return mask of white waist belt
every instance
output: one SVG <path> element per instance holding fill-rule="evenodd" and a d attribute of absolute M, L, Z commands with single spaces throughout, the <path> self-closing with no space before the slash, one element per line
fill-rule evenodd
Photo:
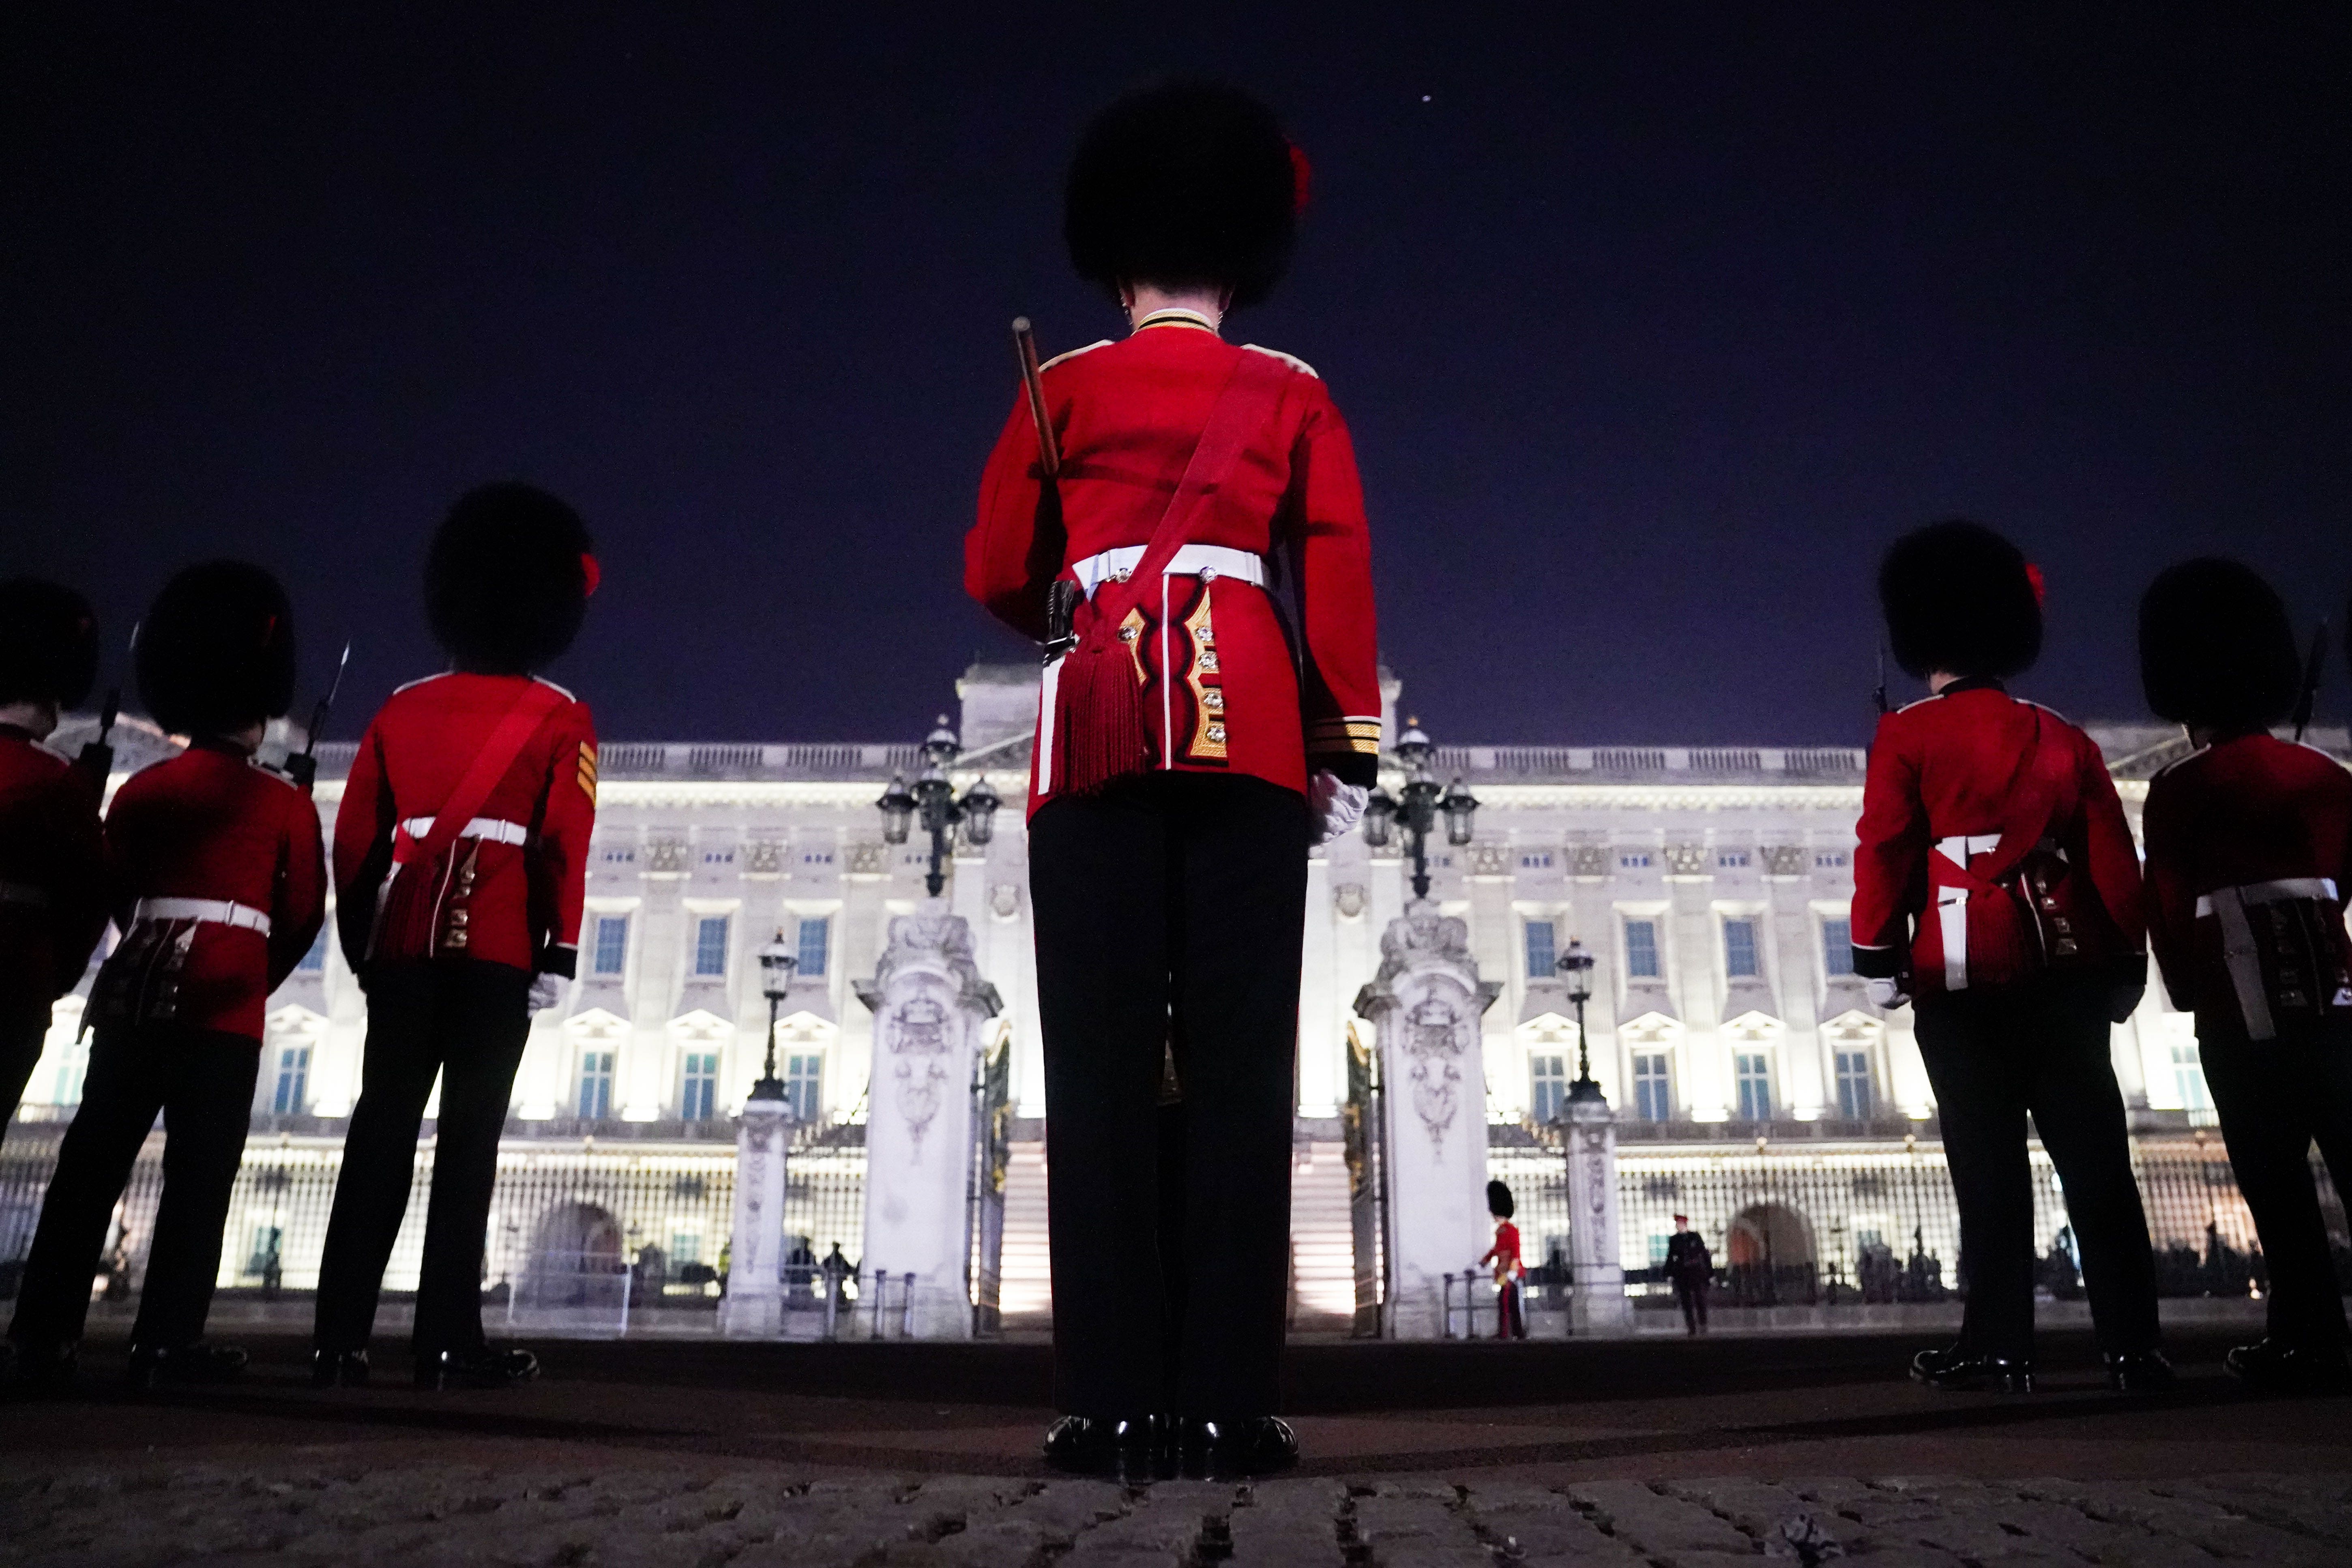
<path fill-rule="evenodd" d="M 20 883 L 0 880 L 0 904 L 37 909 L 46 909 L 49 903 L 48 894 L 40 888 Z"/>
<path fill-rule="evenodd" d="M 2197 900 L 2196 916 L 2216 918 L 2221 923 L 2222 954 L 2251 1040 L 2261 1041 L 2276 1038 L 2276 1029 L 2262 973 L 2258 946 L 2245 913 L 2246 906 L 2303 900 L 2335 901 L 2337 888 L 2331 879 L 2304 878 L 2281 879 L 2218 889 Z"/>
<path fill-rule="evenodd" d="M 2336 901 L 2338 887 L 2330 878 L 2297 878 L 2247 884 L 2199 897 L 2194 912 L 2200 919 L 2220 913 L 2216 900 L 2232 900 L 2242 906 L 2299 900 Z"/>
<path fill-rule="evenodd" d="M 1163 575 L 1194 575 L 1202 578 L 1232 577 L 1263 588 L 1266 575 L 1264 558 L 1249 552 L 1206 544 L 1190 544 L 1181 547 L 1170 560 Z M 1071 570 L 1089 599 L 1101 583 L 1116 578 L 1122 580 L 1135 570 L 1147 552 L 1148 546 L 1131 546 L 1107 551 L 1076 563 Z"/>
<path fill-rule="evenodd" d="M 529 843 L 529 829 L 522 825 L 505 820 L 487 817 L 474 817 L 459 831 L 458 837 L 501 843 L 520 847 Z M 412 839 L 421 841 L 430 835 L 436 820 L 434 816 L 404 819 L 400 825 Z"/>
<path fill-rule="evenodd" d="M 156 898 L 139 900 L 133 910 L 134 923 L 194 921 L 217 923 L 268 935 L 273 926 L 268 914 L 233 900 L 184 898 Z"/>
<path fill-rule="evenodd" d="M 1962 868 L 1966 869 L 1972 856 L 1994 853 L 2000 842 L 2001 834 L 1950 836 L 1937 840 L 1933 847 Z M 2037 842 L 2035 849 L 2055 855 L 2063 860 L 2067 858 L 2063 848 L 2053 839 L 2046 837 Z"/>

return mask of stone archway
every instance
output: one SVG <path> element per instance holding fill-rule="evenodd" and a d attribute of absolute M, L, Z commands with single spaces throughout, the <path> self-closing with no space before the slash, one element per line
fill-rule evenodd
<path fill-rule="evenodd" d="M 544 1213 L 535 1228 L 524 1279 L 524 1301 L 539 1309 L 575 1309 L 605 1306 L 614 1292 L 613 1280 L 625 1276 L 623 1228 L 614 1215 L 601 1205 L 575 1200 L 558 1204 Z"/>
<path fill-rule="evenodd" d="M 1818 1265 L 1812 1226 L 1798 1210 L 1774 1200 L 1749 1205 L 1734 1215 L 1726 1231 L 1726 1268 L 1734 1299 L 1743 1305 L 1773 1305 L 1816 1300 Z"/>

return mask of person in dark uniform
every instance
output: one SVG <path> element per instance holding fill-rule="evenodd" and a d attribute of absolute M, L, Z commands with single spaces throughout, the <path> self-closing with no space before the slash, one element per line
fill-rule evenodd
<path fill-rule="evenodd" d="M 361 1093 L 353 1110 L 322 1258 L 315 1332 L 314 1383 L 362 1384 L 383 1278 L 408 1200 L 417 1134 L 437 1074 L 442 1084 L 436 1154 L 413 1332 L 415 1380 L 420 1386 L 502 1387 L 537 1375 L 530 1352 L 487 1344 L 479 1309 L 484 1246 L 500 1138 L 534 1008 L 554 1005 L 562 981 L 573 977 L 597 784 L 596 740 L 587 706 L 534 672 L 573 642 L 598 575 L 586 529 L 571 507 L 540 489 L 509 482 L 482 486 L 460 499 L 433 540 L 425 583 L 430 625 L 455 668 L 397 689 L 366 729 L 346 784 L 333 831 L 339 940 L 369 999 Z"/>
<path fill-rule="evenodd" d="M 2266 1336 L 2229 1352 L 2228 1368 L 2251 1385 L 2286 1392 L 2334 1392 L 2352 1385 L 2345 1310 L 2308 1155 L 2315 1142 L 2340 1192 L 2352 1192 L 2352 952 L 2343 916 L 2352 888 L 2352 775 L 2332 757 L 2268 732 L 2295 707 L 2303 671 L 2285 608 L 2275 591 L 2249 567 L 2209 558 L 2172 566 L 2155 579 L 2140 604 L 2139 645 L 2145 692 L 2153 711 L 2185 727 L 2196 749 L 2152 779 L 2143 815 L 2154 948 L 2173 1003 L 2194 1015 L 2201 1060 L 2233 1169 L 2256 1226 L 2270 1277 Z"/>
<path fill-rule="evenodd" d="M 1969 1289 L 1959 1342 L 1914 1358 L 1912 1375 L 1934 1386 L 2029 1392 L 2032 1383 L 2033 1215 L 2026 1138 L 2028 1115 L 2055 1166 L 2080 1242 L 2094 1323 L 2111 1385 L 2125 1393 L 2168 1387 L 2172 1373 L 2159 1349 L 2152 1249 L 2131 1165 L 2124 1105 L 2110 1061 L 2111 1025 L 2128 1019 L 2145 989 L 2144 916 L 2138 861 L 2116 790 L 2095 743 L 2055 712 L 2009 695 L 2002 682 L 2032 665 L 2043 637 L 2040 577 L 2013 544 L 1982 525 L 1952 520 L 1901 538 L 1882 563 L 1878 588 L 1895 660 L 1933 695 L 1882 717 L 1869 756 L 1852 910 L 1855 967 L 1882 1007 L 1916 997 L 1916 1037 L 1936 1098 L 1960 1220 Z"/>
<path fill-rule="evenodd" d="M 51 1025 L 53 1002 L 78 984 L 106 926 L 100 804 L 108 771 L 104 760 L 79 768 L 42 744 L 58 726 L 60 711 L 87 699 L 96 674 L 98 646 L 95 616 L 80 595 L 58 584 L 22 577 L 0 584 L 0 1135 L 12 1122 Z"/>
<path fill-rule="evenodd" d="M 1496 1339 L 1526 1339 L 1528 1335 L 1523 1301 L 1524 1268 L 1520 1235 L 1513 1220 L 1516 1202 L 1507 1184 L 1490 1179 L 1486 1191 L 1490 1215 L 1496 1221 L 1493 1244 L 1478 1261 L 1483 1266 L 1491 1266 L 1497 1294 L 1497 1318 L 1496 1334 Z"/>
<path fill-rule="evenodd" d="M 165 731 L 190 737 L 185 752 L 138 773 L 120 788 L 105 820 L 108 899 L 123 937 L 97 976 L 89 1009 L 96 1029 L 81 1102 L 60 1146 L 9 1332 L 26 1373 L 48 1380 L 70 1374 L 110 1216 L 160 1110 L 165 1121 L 164 1182 L 130 1351 L 133 1384 L 221 1382 L 243 1371 L 245 1352 L 202 1338 L 217 1274 L 225 1226 L 250 1121 L 267 997 L 295 969 L 324 922 L 325 867 L 319 817 L 307 793 L 254 760 L 268 721 L 288 711 L 295 676 L 294 625 L 285 592 L 267 571 L 240 562 L 215 562 L 188 568 L 169 582 L 142 623 L 136 660 L 142 701 Z"/>
<path fill-rule="evenodd" d="M 1265 105 L 1229 87 L 1174 82 L 1129 94 L 1088 125 L 1068 174 L 1065 229 L 1076 268 L 1119 301 L 1131 334 L 1061 356 L 1044 367 L 1042 397 L 1061 461 L 1049 479 L 1028 401 L 1018 401 L 988 464 L 965 561 L 967 591 L 1000 618 L 1050 647 L 1030 791 L 1030 863 L 1046 1079 L 1057 1407 L 1045 1457 L 1066 1470 L 1144 1474 L 1172 1461 L 1200 1474 L 1262 1473 L 1294 1461 L 1296 1437 L 1275 1415 L 1285 1320 L 1294 1067 L 1308 848 L 1353 822 L 1376 775 L 1381 711 L 1368 539 L 1360 483 L 1345 424 L 1316 373 L 1286 355 L 1223 340 L 1224 315 L 1265 298 L 1285 269 L 1305 188 L 1304 164 Z M 1182 1100 L 1181 1193 L 1162 1208 L 1158 1102 L 1171 1037 Z"/>
<path fill-rule="evenodd" d="M 1713 1277 L 1712 1258 L 1701 1236 L 1688 1226 L 1687 1215 L 1675 1215 L 1675 1230 L 1667 1242 L 1664 1268 L 1685 1323 L 1687 1335 L 1696 1336 L 1706 1331 Z"/>

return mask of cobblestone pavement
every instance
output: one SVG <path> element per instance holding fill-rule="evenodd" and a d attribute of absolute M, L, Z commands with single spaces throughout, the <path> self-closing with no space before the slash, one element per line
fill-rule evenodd
<path fill-rule="evenodd" d="M 1801 1564 L 1838 1558 L 1871 1564 L 2317 1564 L 2352 1561 L 2352 1478 L 2225 1475 L 2173 1482 L 1990 1481 L 1946 1477 L 1460 1484 L 1429 1478 L 1287 1479 L 1239 1487 L 1174 1481 L 1139 1489 L 1087 1481 L 956 1478 L 814 1479 L 772 1468 L 716 1473 L 599 1464 L 570 1468 L 308 1465 L 289 1457 L 271 1465 L 172 1464 L 16 1469 L 0 1482 L 0 1563 L 100 1568 L 224 1563 L 838 1568 L 950 1563 L 1119 1568 L 1230 1563 L 1239 1568 L 1489 1568 L 1500 1564 L 1583 1564 L 1695 1568 L 1759 1558 Z"/>

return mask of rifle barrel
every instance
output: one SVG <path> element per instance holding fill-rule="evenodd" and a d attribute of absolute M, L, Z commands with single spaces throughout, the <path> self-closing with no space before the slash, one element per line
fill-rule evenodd
<path fill-rule="evenodd" d="M 1039 441 L 1041 470 L 1047 479 L 1057 476 L 1061 462 L 1056 435 L 1052 426 L 1042 384 L 1042 374 L 1030 320 L 1024 316 L 1013 319 L 1012 326 L 1023 383 Z"/>

